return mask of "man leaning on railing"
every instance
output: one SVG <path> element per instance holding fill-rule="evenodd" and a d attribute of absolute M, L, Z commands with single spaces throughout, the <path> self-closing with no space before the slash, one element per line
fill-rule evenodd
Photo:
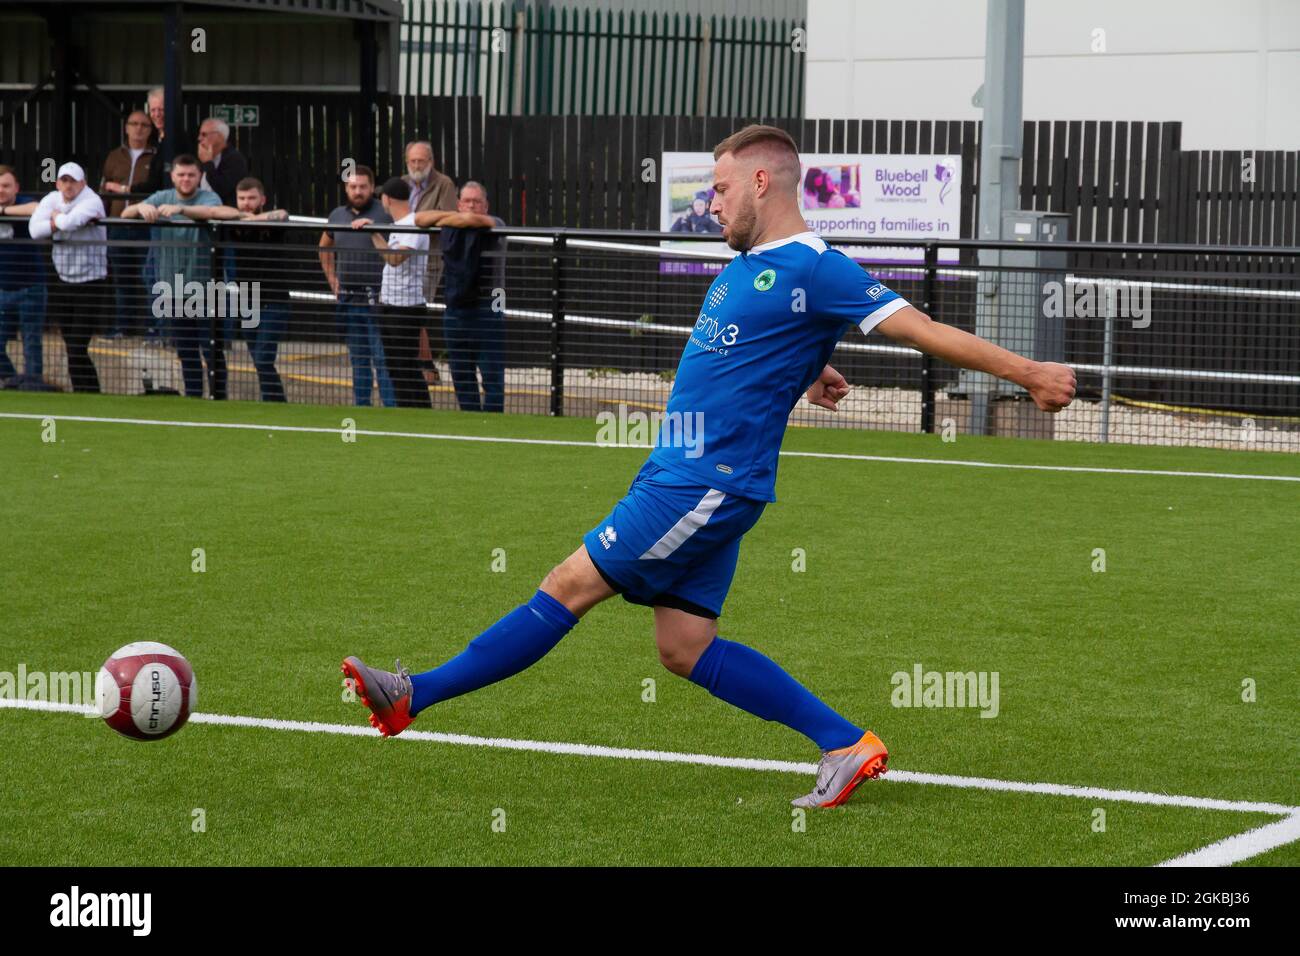
<path fill-rule="evenodd" d="M 0 222 L 0 387 L 43 390 L 43 331 L 47 299 L 46 286 L 42 280 L 44 272 L 40 247 L 31 241 L 27 222 Z M 0 164 L 0 216 L 29 217 L 39 204 L 35 198 L 21 193 L 17 172 L 10 166 Z M 7 341 L 16 335 L 20 335 L 23 370 L 20 375 L 6 352 Z"/>
<path fill-rule="evenodd" d="M 319 243 L 319 261 L 327 282 L 336 300 L 336 317 L 340 330 L 344 333 L 351 364 L 354 403 L 359 406 L 370 406 L 373 387 L 377 381 L 381 403 L 392 408 L 396 403 L 379 331 L 377 314 L 383 264 L 369 234 L 351 230 L 352 221 L 363 218 L 380 225 L 391 224 L 392 220 L 375 194 L 375 174 L 368 166 L 357 165 L 345 183 L 345 203 L 330 212 L 327 224 L 343 228 L 323 230 Z"/>
<path fill-rule="evenodd" d="M 379 325 L 398 407 L 431 407 L 429 388 L 419 364 L 420 334 L 427 320 L 427 309 L 423 281 L 429 246 L 429 235 L 418 232 L 391 232 L 387 237 L 379 231 L 371 233 L 371 242 L 385 262 L 381 279 Z M 396 226 L 414 226 L 414 217 L 409 207 L 410 187 L 404 180 L 393 176 L 381 188 L 381 202 Z M 361 229 L 373 223 L 367 218 L 357 218 L 352 223 L 352 229 Z"/>
<path fill-rule="evenodd" d="M 501 248 L 505 240 L 484 230 L 506 225 L 498 216 L 490 215 L 486 190 L 480 183 L 470 180 L 461 187 L 457 212 L 434 210 L 414 213 L 414 223 L 420 227 L 442 226 L 439 238 L 444 267 L 444 334 L 458 406 L 465 411 L 504 412 L 504 257 Z M 476 371 L 482 375 L 483 396 L 481 400 Z"/>
<path fill-rule="evenodd" d="M 211 255 L 206 237 L 198 227 L 154 229 L 158 280 L 153 286 L 155 316 L 167 319 L 181 364 L 185 396 L 203 398 L 204 360 L 208 363 L 213 379 L 212 398 L 223 399 L 226 393 L 226 374 L 224 354 L 220 341 L 211 346 L 205 325 L 206 305 L 202 296 L 185 297 L 185 285 L 192 283 L 203 285 L 213 278 Z M 181 222 L 211 218 L 211 209 L 222 205 L 217 193 L 200 188 L 201 169 L 196 157 L 186 154 L 173 159 L 171 174 L 173 187 L 155 192 L 142 202 L 127 206 L 122 215 L 127 219 L 138 218 L 150 223 L 162 220 Z M 183 297 L 198 304 L 195 309 L 178 310 L 172 305 Z M 197 207 L 188 215 L 181 212 L 191 207 Z"/>
<path fill-rule="evenodd" d="M 105 209 L 98 195 L 87 186 L 85 173 L 77 163 L 62 164 L 57 173 L 56 189 L 41 200 L 31 218 L 29 228 L 32 238 L 52 240 L 51 255 L 57 276 L 50 299 L 53 313 L 58 320 L 66 348 L 68 370 L 73 390 L 79 392 L 99 392 L 98 373 L 88 353 L 89 339 L 104 326 L 111 304 L 111 291 L 108 284 L 107 245 L 106 228 L 97 222 L 105 217 Z"/>
<path fill-rule="evenodd" d="M 275 366 L 279 342 L 287 325 L 288 293 L 282 251 L 286 234 L 282 229 L 253 226 L 235 226 L 222 235 L 235 244 L 230 250 L 234 264 L 235 294 L 239 308 L 226 309 L 221 338 L 223 342 L 233 342 L 236 316 L 242 317 L 239 324 L 258 377 L 261 401 L 284 402 L 286 398 L 282 380 Z M 287 221 L 288 213 L 283 209 L 265 210 L 265 188 L 257 178 L 246 177 L 236 184 L 236 206 L 180 206 L 178 214 L 191 219 L 254 222 Z"/>

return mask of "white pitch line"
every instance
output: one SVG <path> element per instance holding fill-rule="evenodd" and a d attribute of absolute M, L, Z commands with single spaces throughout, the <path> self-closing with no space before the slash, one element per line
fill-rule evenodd
<path fill-rule="evenodd" d="M 1230 865 L 1296 841 L 1300 839 L 1300 814 L 1292 814 L 1282 820 L 1218 841 L 1203 848 L 1158 864 L 1159 867 L 1201 867 Z"/>
<path fill-rule="evenodd" d="M 1087 473 L 1291 482 L 1300 482 L 1300 476 L 1235 473 L 1026 464 L 960 460 L 831 453 L 781 450 L 780 456 L 892 463 L 939 465 L 1071 473 Z M 0 418 L 30 420 L 50 419 L 79 422 L 224 429 L 341 435 L 345 431 L 340 428 L 241 423 L 143 419 L 0 412 Z M 573 447 L 650 449 L 651 445 L 627 444 L 612 445 L 591 441 L 522 438 L 358 429 L 350 429 L 349 433 L 361 436 L 410 438 L 430 440 Z"/>
<path fill-rule="evenodd" d="M 1047 783 L 1033 783 L 892 769 L 881 779 L 885 781 L 1069 797 L 1116 802 L 1289 816 L 1300 815 L 1300 806 L 1264 802 L 1231 800 Z M 576 743 L 482 737 L 407 729 L 393 741 L 415 741 L 564 755 L 700 765 L 737 769 L 814 775 L 818 767 L 814 763 L 628 748 Z M 361 724 L 344 724 L 220 714 L 196 713 L 189 718 L 191 723 L 350 736 L 379 737 L 378 731 Z M 8 708 L 94 715 L 94 707 L 38 701 L 0 699 L 0 709 Z"/>

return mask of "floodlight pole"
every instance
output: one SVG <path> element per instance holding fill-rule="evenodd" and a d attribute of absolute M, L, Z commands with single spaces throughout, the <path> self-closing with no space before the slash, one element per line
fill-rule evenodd
<path fill-rule="evenodd" d="M 986 35 L 985 76 L 982 91 L 983 124 L 981 138 L 978 203 L 978 239 L 1002 240 L 1004 213 L 1018 208 L 1019 166 L 1023 151 L 1023 100 L 1024 0 L 988 0 Z M 989 270 L 980 273 L 978 297 L 976 334 L 998 343 L 1001 285 L 998 269 L 1002 261 L 1001 251 L 981 250 L 977 261 Z M 986 373 L 971 373 L 967 378 L 972 403 L 970 429 L 975 434 L 986 434 L 988 426 L 989 399 L 998 382 Z"/>
<path fill-rule="evenodd" d="M 978 237 L 985 240 L 1001 240 L 1003 212 L 1016 209 L 1018 200 L 1019 164 L 1023 150 L 1023 90 L 1024 0 L 988 0 L 985 71 L 982 101 L 984 115 L 980 156 Z"/>

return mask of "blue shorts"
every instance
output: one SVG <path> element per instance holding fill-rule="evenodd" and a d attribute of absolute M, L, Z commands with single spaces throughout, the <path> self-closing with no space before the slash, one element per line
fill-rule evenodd
<path fill-rule="evenodd" d="M 583 537 L 588 553 L 606 582 L 632 604 L 673 607 L 704 617 L 718 618 L 735 571 L 741 538 L 757 521 L 767 503 L 725 493 L 677 475 L 647 460 L 623 497 L 605 519 Z"/>

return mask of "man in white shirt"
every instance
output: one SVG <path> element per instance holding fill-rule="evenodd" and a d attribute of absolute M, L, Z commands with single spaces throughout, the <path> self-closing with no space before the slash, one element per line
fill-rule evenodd
<path fill-rule="evenodd" d="M 86 188 L 86 175 L 77 163 L 68 162 L 57 170 L 57 189 L 43 198 L 32 215 L 28 231 L 33 239 L 52 239 L 51 253 L 57 277 L 50 294 L 50 312 L 59 324 L 66 346 L 69 375 L 74 392 L 99 392 L 99 381 L 95 367 L 87 352 L 90 340 L 101 327 L 112 305 L 108 279 L 106 227 L 97 224 L 106 214 L 98 194 Z"/>
<path fill-rule="evenodd" d="M 424 293 L 424 277 L 429 247 L 429 234 L 421 232 L 391 232 L 386 238 L 382 232 L 373 232 L 372 241 L 384 260 L 380 294 L 379 327 L 397 407 L 431 407 L 429 391 L 421 370 L 419 359 L 420 334 L 428 315 Z M 414 217 L 410 208 L 410 186 L 400 177 L 392 177 L 381 188 L 381 202 L 396 226 L 414 226 Z M 371 219 L 358 218 L 352 222 L 352 228 L 361 228 L 373 224 Z"/>

